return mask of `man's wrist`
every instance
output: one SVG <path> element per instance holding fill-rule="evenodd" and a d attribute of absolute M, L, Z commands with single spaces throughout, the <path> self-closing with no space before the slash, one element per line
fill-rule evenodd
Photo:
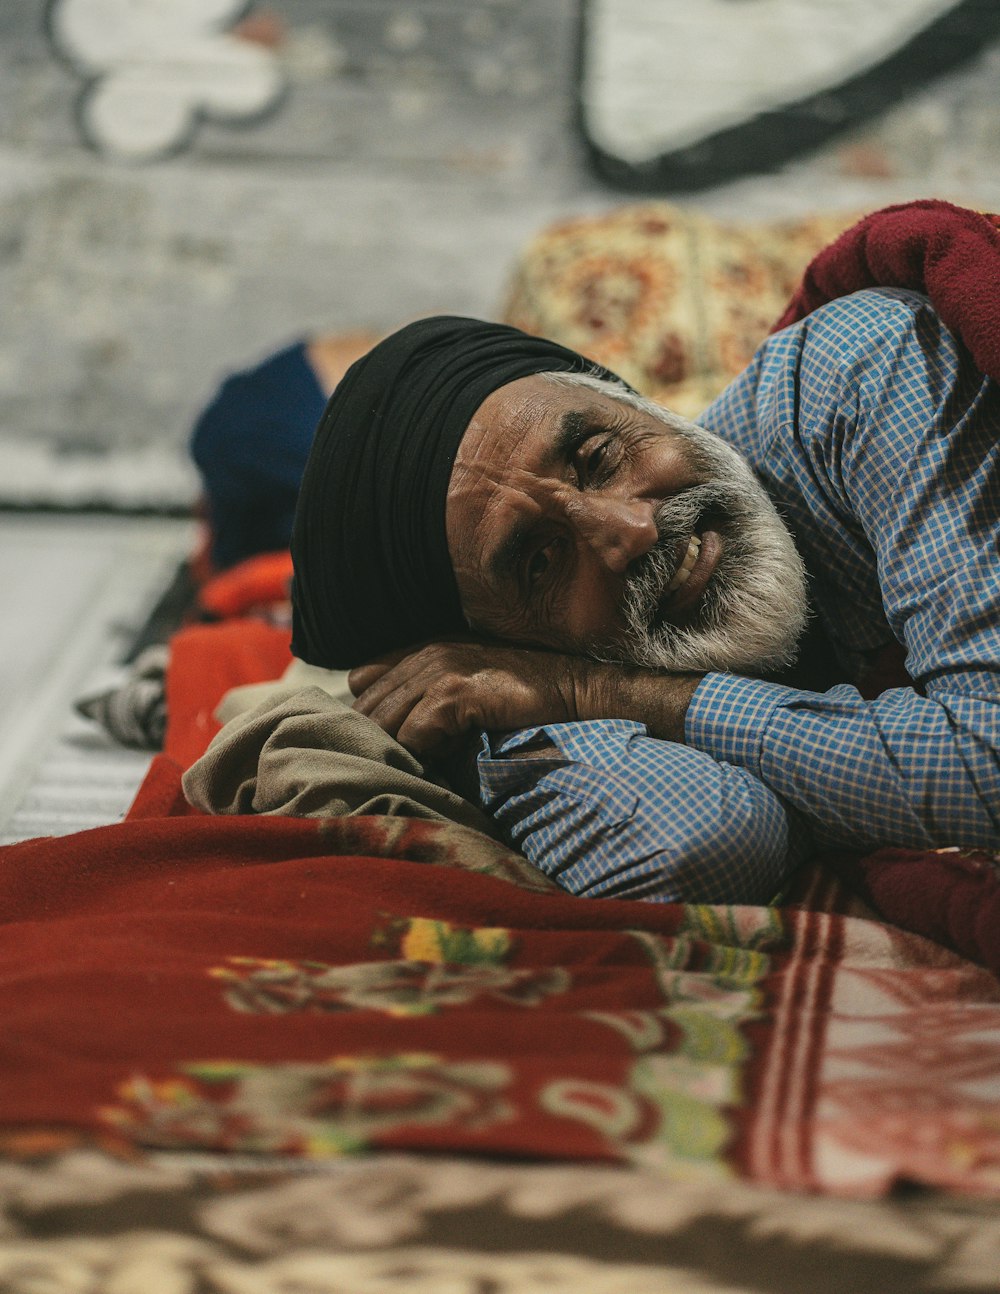
<path fill-rule="evenodd" d="M 650 736 L 679 743 L 685 743 L 685 720 L 691 700 L 704 675 L 700 674 L 665 674 L 643 673 L 636 680 L 637 696 L 640 713 L 633 715 L 645 724 Z"/>
<path fill-rule="evenodd" d="M 621 718 L 643 723 L 651 736 L 680 743 L 685 741 L 685 720 L 689 704 L 704 674 L 668 674 L 601 664 L 583 672 L 576 689 L 576 717 L 581 720 L 611 718 Z"/>

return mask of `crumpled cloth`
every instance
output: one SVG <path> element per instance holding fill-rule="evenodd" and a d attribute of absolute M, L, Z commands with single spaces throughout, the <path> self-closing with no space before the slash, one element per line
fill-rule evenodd
<path fill-rule="evenodd" d="M 164 644 L 155 644 L 143 651 L 136 659 L 124 679 L 117 684 L 79 698 L 75 703 L 77 713 L 100 724 L 115 741 L 130 748 L 156 750 L 162 749 L 166 723 L 165 678 L 170 649 Z"/>
<path fill-rule="evenodd" d="M 212 741 L 205 754 L 188 769 L 183 778 L 184 795 L 195 808 L 210 814 L 266 814 L 306 817 L 357 815 L 391 815 L 457 823 L 492 836 L 496 830 L 488 816 L 433 777 L 420 762 L 372 721 L 314 685 L 305 689 L 268 687 L 264 701 L 230 719 Z"/>
<path fill-rule="evenodd" d="M 224 725 L 237 716 L 290 691 L 299 691 L 309 688 L 318 688 L 349 708 L 352 704 L 353 696 L 347 683 L 348 672 L 331 670 L 311 665 L 297 658 L 293 658 L 280 677 L 257 683 L 242 684 L 231 688 L 224 694 L 212 714 L 219 724 Z"/>

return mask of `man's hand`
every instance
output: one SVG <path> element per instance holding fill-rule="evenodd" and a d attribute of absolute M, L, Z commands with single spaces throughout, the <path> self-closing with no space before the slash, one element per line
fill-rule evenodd
<path fill-rule="evenodd" d="M 405 652 L 397 652 L 351 671 L 347 682 L 357 698 L 354 708 L 372 719 L 415 754 L 440 758 L 454 752 L 465 735 L 482 729 L 500 731 L 547 723 L 602 718 L 629 718 L 644 722 L 652 735 L 682 741 L 684 715 L 700 675 L 662 675 L 550 652 L 467 641 L 435 643 Z"/>

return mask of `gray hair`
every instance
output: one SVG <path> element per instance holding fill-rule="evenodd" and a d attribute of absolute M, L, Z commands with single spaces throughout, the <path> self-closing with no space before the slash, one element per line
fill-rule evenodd
<path fill-rule="evenodd" d="M 663 406 L 631 389 L 620 379 L 611 379 L 600 376 L 595 372 L 558 372 L 548 371 L 539 375 L 550 382 L 564 388 L 582 388 L 602 394 L 627 406 L 652 416 L 669 425 L 674 425 L 679 417 Z"/>

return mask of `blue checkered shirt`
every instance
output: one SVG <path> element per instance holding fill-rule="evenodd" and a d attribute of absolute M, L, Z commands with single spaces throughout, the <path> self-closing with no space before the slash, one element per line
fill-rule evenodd
<path fill-rule="evenodd" d="M 744 453 L 784 515 L 810 572 L 812 602 L 846 678 L 858 678 L 875 653 L 900 643 L 914 688 L 894 688 L 869 701 L 847 682 L 820 694 L 722 672 L 705 675 L 689 705 L 684 746 L 648 738 L 642 725 L 621 721 L 552 725 L 484 739 L 479 768 L 483 803 L 531 860 L 573 893 L 694 901 L 758 902 L 774 893 L 793 864 L 816 846 L 866 849 L 882 844 L 1000 846 L 1000 388 L 977 371 L 923 297 L 881 288 L 835 301 L 765 342 L 747 370 L 710 406 L 700 421 Z"/>

